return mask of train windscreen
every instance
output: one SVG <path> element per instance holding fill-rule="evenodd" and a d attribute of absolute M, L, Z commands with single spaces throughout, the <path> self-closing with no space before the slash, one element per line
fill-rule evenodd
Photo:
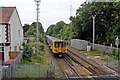
<path fill-rule="evenodd" d="M 59 47 L 66 47 L 66 43 L 64 42 L 55 42 L 55 46 L 56 48 Z"/>

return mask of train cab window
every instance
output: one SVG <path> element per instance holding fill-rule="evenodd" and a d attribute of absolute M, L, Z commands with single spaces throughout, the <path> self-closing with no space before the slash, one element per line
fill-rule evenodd
<path fill-rule="evenodd" d="M 66 47 L 66 43 L 64 42 L 55 42 L 55 47 Z"/>
<path fill-rule="evenodd" d="M 63 46 L 66 47 L 66 42 L 63 42 Z"/>

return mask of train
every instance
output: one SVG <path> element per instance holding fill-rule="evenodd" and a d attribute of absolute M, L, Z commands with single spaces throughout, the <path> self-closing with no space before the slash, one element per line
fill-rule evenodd
<path fill-rule="evenodd" d="M 53 56 L 57 57 L 55 56 L 57 56 L 61 57 L 65 54 L 67 53 L 67 45 L 65 41 L 65 40 L 60 39 L 47 35 L 46 34 L 46 39 L 49 46 L 53 54 Z"/>

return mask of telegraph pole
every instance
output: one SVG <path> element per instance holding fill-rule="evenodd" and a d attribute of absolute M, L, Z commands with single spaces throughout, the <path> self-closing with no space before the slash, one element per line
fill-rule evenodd
<path fill-rule="evenodd" d="M 36 30 L 36 53 L 38 53 L 38 41 L 39 43 L 38 34 L 38 27 L 39 15 L 39 8 L 41 0 L 34 0 L 36 4 L 37 8 L 36 7 L 37 17 Z"/>
<path fill-rule="evenodd" d="M 70 9 L 70 19 L 72 16 L 72 0 L 68 0 Z M 69 34 L 69 38 L 71 41 L 72 38 Z M 72 32 L 71 28 L 70 29 L 70 34 Z M 71 27 L 72 23 L 70 23 L 69 28 L 70 26 Z"/>
<path fill-rule="evenodd" d="M 93 48 L 94 50 L 94 46 L 95 36 L 95 19 L 96 15 L 94 15 L 93 17 L 92 15 L 93 21 Z"/>

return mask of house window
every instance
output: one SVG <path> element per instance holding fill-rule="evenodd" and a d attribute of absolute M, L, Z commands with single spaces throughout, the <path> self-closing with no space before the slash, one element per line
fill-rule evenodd
<path fill-rule="evenodd" d="M 17 51 L 17 46 L 15 46 L 14 49 L 14 51 Z"/>
<path fill-rule="evenodd" d="M 0 47 L 0 52 L 4 52 L 4 47 Z"/>
<path fill-rule="evenodd" d="M 20 38 L 20 30 L 18 30 L 18 35 Z"/>
<path fill-rule="evenodd" d="M 0 44 L 0 52 L 4 52 L 4 48 L 3 44 Z"/>

